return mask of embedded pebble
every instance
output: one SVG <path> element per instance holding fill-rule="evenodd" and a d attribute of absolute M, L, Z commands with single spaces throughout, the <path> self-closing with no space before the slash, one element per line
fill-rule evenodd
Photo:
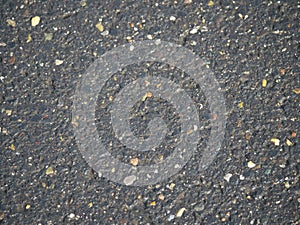
<path fill-rule="evenodd" d="M 104 30 L 104 26 L 103 28 L 102 22 L 100 22 L 96 24 L 96 28 L 101 32 L 105 31 Z"/>
<path fill-rule="evenodd" d="M 59 65 L 63 64 L 64 61 L 62 60 L 56 59 L 55 61 L 55 65 Z"/>
<path fill-rule="evenodd" d="M 171 214 L 168 218 L 168 221 L 172 221 L 175 217 L 176 216 L 172 214 L 172 216 Z"/>
<path fill-rule="evenodd" d="M 11 19 L 7 19 L 6 21 L 8 25 L 12 27 L 16 27 L 16 22 L 15 21 Z"/>
<path fill-rule="evenodd" d="M 35 27 L 36 26 L 40 23 L 40 17 L 38 16 L 34 16 L 31 20 L 31 26 Z"/>
<path fill-rule="evenodd" d="M 192 0 L 184 0 L 184 4 L 191 4 L 192 2 Z"/>
<path fill-rule="evenodd" d="M 45 173 L 47 174 L 45 175 L 50 175 L 54 173 L 54 171 L 53 166 L 52 168 L 51 166 L 47 168 Z"/>
<path fill-rule="evenodd" d="M 110 33 L 108 32 L 110 31 L 106 30 L 100 34 L 103 36 L 106 36 Z"/>
<path fill-rule="evenodd" d="M 280 144 L 280 140 L 277 138 L 272 138 L 271 141 L 275 146 L 279 146 Z"/>
<path fill-rule="evenodd" d="M 170 21 L 175 21 L 176 19 L 176 17 L 172 16 L 170 16 Z"/>
<path fill-rule="evenodd" d="M 131 185 L 135 182 L 133 181 L 136 181 L 136 176 L 135 175 L 132 175 L 125 177 L 123 181 L 125 185 Z"/>
<path fill-rule="evenodd" d="M 228 182 L 230 182 L 230 179 L 233 175 L 231 173 L 227 173 L 224 177 L 224 179 Z"/>
<path fill-rule="evenodd" d="M 133 51 L 135 47 L 132 45 L 131 45 L 129 49 L 131 50 L 129 51 Z"/>
<path fill-rule="evenodd" d="M 288 139 L 286 139 L 286 144 L 289 146 L 293 146 L 295 144 L 293 142 Z"/>
<path fill-rule="evenodd" d="M 190 34 L 196 34 L 198 32 L 199 28 L 198 27 L 194 27 L 190 32 Z"/>
<path fill-rule="evenodd" d="M 247 166 L 250 168 L 254 168 L 256 165 L 254 162 L 250 161 L 247 163 Z"/>
<path fill-rule="evenodd" d="M 149 34 L 147 35 L 147 39 L 152 40 L 153 38 L 153 36 Z"/>
<path fill-rule="evenodd" d="M 267 81 L 268 80 L 264 79 L 262 81 L 262 87 L 266 87 L 267 85 Z"/>
<path fill-rule="evenodd" d="M 53 33 L 44 33 L 44 39 L 47 41 L 49 41 L 53 39 Z"/>
<path fill-rule="evenodd" d="M 182 217 L 182 216 L 184 212 L 185 210 L 186 212 L 186 208 L 181 208 L 181 210 L 180 208 L 176 214 L 176 217 Z"/>
<path fill-rule="evenodd" d="M 134 165 L 132 166 L 137 166 L 139 161 L 139 159 L 138 158 L 134 158 L 130 160 L 130 164 Z"/>

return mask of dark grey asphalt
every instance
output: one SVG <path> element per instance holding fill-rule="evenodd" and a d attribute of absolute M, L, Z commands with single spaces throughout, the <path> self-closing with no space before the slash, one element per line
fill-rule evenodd
<path fill-rule="evenodd" d="M 17 1 L 2 0 L 0 8 L 0 99 L 1 103 L 0 130 L 0 224 L 204 224 L 300 224 L 300 187 L 299 183 L 300 157 L 299 139 L 300 135 L 299 96 L 300 81 L 299 46 L 299 1 L 195 1 L 148 1 L 123 1 L 119 0 L 103 1 L 35 1 L 31 0 Z M 159 39 L 182 45 L 210 62 L 210 67 L 223 89 L 227 107 L 227 126 L 224 142 L 214 163 L 204 172 L 199 174 L 196 169 L 198 161 L 197 156 L 190 160 L 182 171 L 165 182 L 146 187 L 130 187 L 119 185 L 97 175 L 87 164 L 82 157 L 75 140 L 71 122 L 72 97 L 82 74 L 97 57 L 119 45 L 150 38 Z M 139 64 L 125 69 L 123 78 L 119 79 L 121 87 L 132 77 L 141 72 L 149 65 Z M 190 94 L 199 102 L 203 101 L 203 120 L 207 120 L 206 115 L 207 103 L 202 95 L 201 90 L 190 88 Z M 98 115 L 102 123 L 110 130 L 107 112 L 99 107 Z M 166 101 L 159 104 L 169 108 L 161 114 L 171 121 L 172 108 Z M 166 73 L 159 65 L 151 64 L 148 69 L 161 74 Z M 107 92 L 100 94 L 99 101 L 115 91 L 107 83 Z M 99 131 L 107 143 L 113 139 L 110 132 Z M 131 158 L 115 150 L 114 155 L 127 162 Z M 31 21 L 34 16 L 40 16 L 40 23 L 33 27 Z M 137 128 L 148 121 L 140 122 L 141 116 L 132 124 Z M 103 33 L 95 26 L 102 19 Z M 182 207 L 186 209 L 182 216 L 175 216 Z M 180 73 L 175 71 L 174 76 L 181 82 Z M 145 163 L 155 162 L 143 155 Z M 203 131 L 203 143 L 209 134 Z M 167 157 L 169 153 L 162 150 L 160 153 Z M 262 85 L 264 78 L 267 82 L 266 87 Z M 150 108 L 155 102 L 148 102 Z M 171 138 L 177 137 L 175 131 Z M 176 129 L 176 120 L 172 125 Z M 173 68 L 166 68 L 171 73 Z"/>

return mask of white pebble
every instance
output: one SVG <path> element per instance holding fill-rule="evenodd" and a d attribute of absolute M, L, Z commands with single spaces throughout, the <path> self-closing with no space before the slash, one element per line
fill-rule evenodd
<path fill-rule="evenodd" d="M 172 16 L 170 16 L 170 21 L 175 21 L 176 19 L 176 17 Z"/>
<path fill-rule="evenodd" d="M 134 46 L 132 44 L 129 49 L 131 51 L 135 50 L 134 49 Z"/>
<path fill-rule="evenodd" d="M 229 173 L 225 175 L 224 178 L 227 182 L 230 182 L 230 177 L 231 179 L 232 175 L 233 174 Z"/>
<path fill-rule="evenodd" d="M 251 161 L 250 160 L 247 164 L 247 165 L 249 168 L 253 168 L 257 165 Z"/>
<path fill-rule="evenodd" d="M 100 34 L 103 36 L 107 36 L 109 33 L 109 31 L 107 30 L 104 31 Z"/>
<path fill-rule="evenodd" d="M 59 65 L 63 64 L 64 61 L 62 60 L 56 59 L 55 61 L 55 65 Z"/>
<path fill-rule="evenodd" d="M 153 39 L 152 35 L 148 34 L 147 37 L 147 39 L 152 40 Z"/>
<path fill-rule="evenodd" d="M 195 26 L 190 32 L 190 34 L 196 34 L 198 31 L 200 27 L 199 26 Z"/>
<path fill-rule="evenodd" d="M 175 215 L 171 215 L 168 217 L 168 221 L 170 221 L 174 219 L 175 217 Z"/>

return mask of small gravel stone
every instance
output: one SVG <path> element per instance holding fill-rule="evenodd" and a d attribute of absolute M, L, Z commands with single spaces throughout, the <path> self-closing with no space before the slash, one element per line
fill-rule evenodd
<path fill-rule="evenodd" d="M 293 146 L 293 142 L 288 139 L 286 139 L 286 144 L 289 146 Z"/>
<path fill-rule="evenodd" d="M 208 3 L 208 7 L 209 5 L 210 7 L 214 5 L 214 2 L 213 1 L 209 1 Z"/>
<path fill-rule="evenodd" d="M 0 212 L 0 221 L 3 220 L 5 215 L 4 212 Z"/>
<path fill-rule="evenodd" d="M 8 147 L 11 148 L 9 149 L 13 151 L 17 149 L 15 148 L 14 144 L 12 144 Z"/>
<path fill-rule="evenodd" d="M 51 166 L 47 168 L 45 173 L 47 174 L 45 175 L 50 175 L 54 173 L 54 171 L 53 166 L 52 168 Z"/>
<path fill-rule="evenodd" d="M 267 85 L 267 81 L 268 80 L 264 79 L 262 81 L 262 87 L 266 87 Z"/>
<path fill-rule="evenodd" d="M 49 41 L 53 39 L 53 33 L 44 33 L 44 39 L 47 41 Z"/>
<path fill-rule="evenodd" d="M 272 138 L 271 141 L 275 146 L 279 146 L 280 144 L 280 140 L 277 138 Z"/>
<path fill-rule="evenodd" d="M 134 158 L 130 160 L 130 164 L 134 165 L 132 166 L 137 166 L 139 161 L 139 159 L 138 158 Z"/>
<path fill-rule="evenodd" d="M 224 179 L 228 182 L 230 182 L 230 177 L 231 179 L 232 175 L 231 173 L 227 173 L 224 177 Z"/>
<path fill-rule="evenodd" d="M 103 28 L 102 22 L 100 22 L 96 24 L 96 28 L 101 32 L 105 31 L 104 30 L 104 26 Z"/>
<path fill-rule="evenodd" d="M 100 34 L 103 36 L 106 36 L 110 33 L 108 32 L 110 31 L 106 30 Z"/>
<path fill-rule="evenodd" d="M 161 193 L 158 197 L 158 199 L 162 200 L 162 202 L 165 198 L 166 197 L 162 194 Z"/>
<path fill-rule="evenodd" d="M 123 181 L 125 185 L 132 185 L 136 179 L 136 176 L 135 175 L 132 175 L 125 177 Z"/>
<path fill-rule="evenodd" d="M 171 214 L 168 218 L 168 221 L 172 221 L 175 217 L 176 216 L 172 214 L 172 216 Z"/>
<path fill-rule="evenodd" d="M 191 4 L 192 2 L 192 0 L 184 0 L 184 4 Z"/>
<path fill-rule="evenodd" d="M 7 116 L 11 116 L 12 114 L 12 110 L 5 110 L 5 112 Z"/>
<path fill-rule="evenodd" d="M 175 21 L 176 19 L 176 17 L 172 16 L 170 16 L 170 21 Z"/>
<path fill-rule="evenodd" d="M 147 39 L 152 40 L 153 38 L 153 36 L 149 34 L 147 35 Z"/>
<path fill-rule="evenodd" d="M 293 92 L 296 94 L 300 94 L 300 88 L 297 88 L 293 89 Z"/>
<path fill-rule="evenodd" d="M 172 183 L 167 187 L 171 190 L 173 190 L 175 186 L 175 183 Z"/>
<path fill-rule="evenodd" d="M 250 168 L 254 168 L 256 165 L 254 162 L 250 161 L 247 163 L 247 166 Z"/>
<path fill-rule="evenodd" d="M 199 28 L 198 27 L 194 27 L 190 32 L 190 34 L 196 34 L 198 32 Z"/>
<path fill-rule="evenodd" d="M 40 17 L 38 16 L 34 16 L 31 20 L 31 26 L 35 27 L 36 26 L 40 23 Z"/>
<path fill-rule="evenodd" d="M 180 208 L 176 214 L 176 217 L 182 217 L 182 216 L 184 212 L 185 210 L 186 212 L 186 208 L 181 208 L 181 210 Z"/>
<path fill-rule="evenodd" d="M 64 61 L 62 60 L 56 59 L 55 61 L 55 65 L 59 65 L 63 64 Z"/>
<path fill-rule="evenodd" d="M 7 19 L 6 21 L 8 25 L 12 27 L 16 27 L 16 22 L 15 21 L 11 19 Z"/>

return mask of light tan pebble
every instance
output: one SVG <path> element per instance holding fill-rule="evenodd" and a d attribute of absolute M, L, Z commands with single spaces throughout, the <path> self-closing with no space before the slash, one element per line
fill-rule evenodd
<path fill-rule="evenodd" d="M 247 166 L 250 168 L 254 168 L 256 165 L 254 162 L 250 161 L 247 163 Z"/>
<path fill-rule="evenodd" d="M 130 159 L 130 164 L 134 166 L 137 166 L 139 161 L 139 159 L 137 158 L 132 158 L 134 159 Z"/>
<path fill-rule="evenodd" d="M 12 114 L 12 110 L 5 110 L 5 112 L 7 116 L 11 116 Z"/>
<path fill-rule="evenodd" d="M 286 144 L 289 146 L 293 146 L 294 145 L 293 142 L 288 139 L 286 139 Z"/>
<path fill-rule="evenodd" d="M 182 217 L 183 214 L 186 210 L 186 208 L 181 208 L 181 210 L 180 208 L 176 214 L 176 217 Z"/>
<path fill-rule="evenodd" d="M 38 16 L 34 16 L 33 18 L 32 16 L 31 22 L 31 26 L 35 27 L 36 26 L 40 23 L 40 17 Z"/>
<path fill-rule="evenodd" d="M 279 146 L 280 144 L 280 140 L 277 138 L 272 138 L 271 141 L 275 146 Z"/>
<path fill-rule="evenodd" d="M 166 197 L 162 194 L 161 193 L 158 197 L 159 199 L 163 201 L 165 198 Z"/>
<path fill-rule="evenodd" d="M 96 24 L 96 28 L 101 32 L 105 31 L 104 30 L 104 26 L 103 28 L 102 22 L 100 22 Z"/>
<path fill-rule="evenodd" d="M 176 184 L 172 183 L 169 185 L 169 189 L 172 190 L 174 189 L 175 185 Z"/>
<path fill-rule="evenodd" d="M 9 149 L 13 151 L 17 149 L 15 147 L 14 144 L 11 144 L 9 147 Z"/>
<path fill-rule="evenodd" d="M 47 174 L 45 175 L 50 175 L 54 174 L 54 171 L 53 166 L 52 168 L 51 166 L 47 168 L 45 173 Z"/>
<path fill-rule="evenodd" d="M 11 19 L 7 19 L 6 21 L 8 25 L 12 27 L 16 27 L 16 22 L 15 21 Z"/>
<path fill-rule="evenodd" d="M 210 7 L 214 5 L 214 2 L 213 1 L 209 1 L 208 3 L 208 7 L 209 5 Z"/>
<path fill-rule="evenodd" d="M 297 88 L 293 89 L 293 92 L 296 94 L 300 94 L 300 88 Z"/>
<path fill-rule="evenodd" d="M 55 61 L 55 65 L 58 65 L 56 66 L 63 64 L 64 61 L 62 60 L 56 59 Z"/>
<path fill-rule="evenodd" d="M 146 37 L 148 38 L 146 39 L 152 40 L 153 38 L 154 37 L 150 34 L 149 33 Z"/>

